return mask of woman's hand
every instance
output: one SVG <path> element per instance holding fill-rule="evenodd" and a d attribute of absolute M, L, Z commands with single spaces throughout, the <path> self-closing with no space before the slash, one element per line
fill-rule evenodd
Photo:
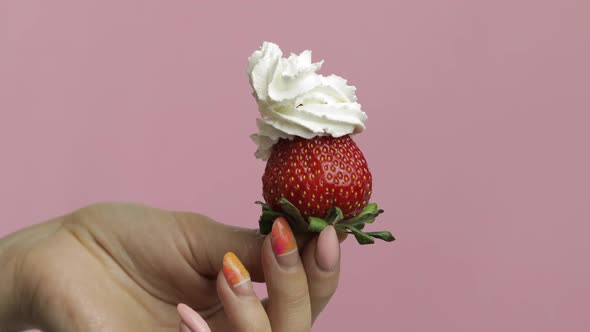
<path fill-rule="evenodd" d="M 5 262 L 0 282 L 0 296 L 10 291 L 10 306 L 0 306 L 0 318 L 13 328 L 36 327 L 49 331 L 177 331 L 179 322 L 175 306 L 180 302 L 193 307 L 214 331 L 237 330 L 258 331 L 259 326 L 270 326 L 277 331 L 305 331 L 329 300 L 336 288 L 339 270 L 339 246 L 331 229 L 306 245 L 301 261 L 297 254 L 274 257 L 270 242 L 255 231 L 222 225 L 198 214 L 173 212 L 129 204 L 98 204 L 12 235 L 0 241 L 0 261 Z M 233 252 L 243 262 L 253 281 L 266 281 L 269 292 L 266 315 L 252 293 L 248 281 L 233 288 L 218 274 L 229 261 L 226 252 Z M 254 316 L 239 316 L 249 309 Z"/>
<path fill-rule="evenodd" d="M 274 223 L 271 236 L 264 241 L 262 251 L 262 262 L 269 298 L 264 304 L 260 302 L 253 290 L 249 274 L 236 256 L 232 253 L 226 254 L 223 259 L 224 267 L 217 277 L 217 290 L 224 310 L 208 322 L 216 330 L 246 332 L 272 331 L 291 332 L 309 331 L 313 321 L 328 302 L 335 290 L 338 282 L 339 260 L 339 243 L 334 227 L 329 227 L 325 230 L 305 248 L 301 260 L 294 235 L 285 219 L 279 218 Z M 210 331 L 205 321 L 195 312 L 186 306 L 180 304 L 178 308 L 183 320 L 180 332 L 203 332 Z"/>

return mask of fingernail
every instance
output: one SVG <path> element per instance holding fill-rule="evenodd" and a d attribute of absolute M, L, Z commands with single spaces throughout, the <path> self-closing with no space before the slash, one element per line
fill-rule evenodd
<path fill-rule="evenodd" d="M 323 230 L 320 234 L 317 241 L 317 245 L 315 255 L 316 261 L 319 267 L 324 271 L 331 272 L 335 270 L 337 266 L 339 260 L 340 252 L 339 240 L 336 232 L 333 226 L 330 225 Z"/>
<path fill-rule="evenodd" d="M 293 233 L 286 219 L 279 217 L 274 221 L 271 233 L 271 243 L 276 257 L 279 264 L 288 267 L 293 266 L 298 262 L 299 258 L 296 241 Z"/>
<path fill-rule="evenodd" d="M 202 317 L 197 313 L 193 309 L 186 305 L 181 303 L 177 305 L 177 310 L 181 320 L 180 330 L 184 332 L 211 332 L 210 328 Z"/>
<path fill-rule="evenodd" d="M 240 295 L 244 295 L 250 293 L 252 287 L 249 273 L 241 262 L 233 252 L 229 252 L 224 255 L 223 262 L 223 272 L 226 279 L 228 283 L 232 288 L 236 294 Z"/>

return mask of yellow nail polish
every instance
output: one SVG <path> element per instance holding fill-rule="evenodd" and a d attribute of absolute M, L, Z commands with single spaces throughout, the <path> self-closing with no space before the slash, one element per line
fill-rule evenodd
<path fill-rule="evenodd" d="M 230 286 L 235 287 L 249 281 L 250 279 L 250 275 L 249 273 L 241 262 L 233 252 L 229 252 L 224 255 L 223 262 L 223 271 L 224 275 Z"/>

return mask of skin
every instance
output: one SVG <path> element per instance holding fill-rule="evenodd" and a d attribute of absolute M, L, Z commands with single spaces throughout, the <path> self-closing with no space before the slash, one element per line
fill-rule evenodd
<path fill-rule="evenodd" d="M 339 247 L 317 251 L 331 241 L 318 242 L 318 237 L 311 238 L 308 245 L 298 244 L 303 256 L 296 255 L 297 264 L 285 269 L 278 264 L 271 247 L 269 237 L 262 237 L 256 231 L 223 225 L 199 214 L 167 211 L 139 205 L 116 203 L 105 203 L 86 207 L 65 216 L 28 228 L 0 240 L 0 325 L 4 331 L 16 331 L 27 328 L 39 328 L 45 331 L 178 331 L 180 321 L 176 307 L 178 303 L 184 303 L 194 309 L 213 331 L 270 331 L 270 326 L 276 331 L 307 331 L 336 290 L 339 273 Z M 236 254 L 249 272 L 253 281 L 264 282 L 266 278 L 271 299 L 260 302 L 253 292 L 237 296 L 221 273 L 224 254 L 231 251 Z M 337 257 L 336 265 L 329 272 L 318 265 L 318 257 Z M 237 315 L 244 310 L 250 310 L 254 316 Z M 250 323 L 266 321 L 265 329 Z"/>

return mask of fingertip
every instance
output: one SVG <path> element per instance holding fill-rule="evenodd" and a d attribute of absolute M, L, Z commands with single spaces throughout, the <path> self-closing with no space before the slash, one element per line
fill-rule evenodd
<path fill-rule="evenodd" d="M 306 272 L 307 272 L 312 311 L 312 320 L 315 320 L 331 299 L 338 286 L 340 271 L 340 248 L 339 237 L 333 226 L 328 226 L 306 247 L 303 258 Z"/>
<path fill-rule="evenodd" d="M 181 320 L 180 331 L 185 331 L 187 330 L 193 332 L 211 332 L 210 328 L 204 319 L 195 311 L 191 308 L 185 304 L 179 303 L 177 306 L 177 311 L 179 315 Z"/>
<path fill-rule="evenodd" d="M 235 294 L 239 296 L 251 295 L 253 292 L 253 288 L 249 272 L 248 271 L 236 255 L 232 252 L 229 252 L 224 255 L 223 262 L 223 272 L 224 278 L 227 283 Z"/>
<path fill-rule="evenodd" d="M 316 261 L 318 266 L 324 271 L 331 272 L 335 270 L 339 262 L 340 254 L 340 244 L 338 236 L 333 226 L 330 225 L 323 230 L 318 237 L 316 249 L 315 254 Z"/>
<path fill-rule="evenodd" d="M 218 272 L 217 279 L 217 291 L 220 302 L 223 307 L 224 324 L 231 325 L 231 329 L 223 329 L 221 330 L 242 331 L 269 331 L 269 323 L 263 306 L 255 292 L 248 272 L 237 256 L 231 252 L 224 254 L 222 270 Z"/>

